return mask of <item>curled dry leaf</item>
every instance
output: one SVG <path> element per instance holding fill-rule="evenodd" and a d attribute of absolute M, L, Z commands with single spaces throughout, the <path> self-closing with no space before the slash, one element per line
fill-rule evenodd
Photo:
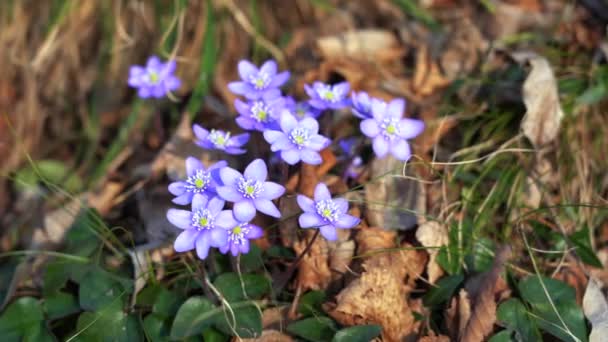
<path fill-rule="evenodd" d="M 412 83 L 412 91 L 421 96 L 426 96 L 430 95 L 440 88 L 447 86 L 450 82 L 442 73 L 437 63 L 430 58 L 428 46 L 422 45 L 417 53 L 415 74 Z"/>
<path fill-rule="evenodd" d="M 427 221 L 418 227 L 416 234 L 416 239 L 425 247 L 426 247 L 430 257 L 429 262 L 427 266 L 428 281 L 433 284 L 444 274 L 443 270 L 436 261 L 437 254 L 439 253 L 439 247 L 446 245 L 449 241 L 447 228 L 443 225 L 436 221 Z"/>
<path fill-rule="evenodd" d="M 298 267 L 297 284 L 304 291 L 311 289 L 316 290 L 325 289 L 331 280 L 331 273 L 328 262 L 329 252 L 328 243 L 324 238 L 317 236 L 307 254 L 303 256 Z M 305 238 L 296 242 L 293 247 L 298 256 L 305 251 L 306 247 L 316 232 L 309 229 L 304 232 Z"/>
<path fill-rule="evenodd" d="M 482 341 L 493 331 L 493 327 L 496 320 L 496 309 L 495 292 L 498 280 L 506 262 L 510 257 L 512 252 L 509 246 L 503 246 L 497 253 L 492 268 L 481 276 L 478 284 L 472 284 L 478 290 L 471 292 L 472 298 L 472 311 L 471 316 L 460 336 L 460 341 Z"/>
<path fill-rule="evenodd" d="M 523 93 L 524 101 L 527 111 L 521 123 L 521 128 L 526 137 L 532 142 L 534 146 L 541 146 L 554 140 L 558 134 L 561 121 L 564 114 L 560 105 L 556 79 L 552 69 L 547 59 L 532 53 L 519 53 L 512 56 L 520 62 L 526 61 L 531 65 L 532 69 L 523 85 Z"/>
<path fill-rule="evenodd" d="M 596 342 L 605 341 L 605 339 L 608 335 L 608 303 L 606 297 L 602 292 L 600 283 L 596 279 L 591 278 L 588 283 L 583 299 L 583 310 L 586 317 L 591 322 L 592 328 L 589 338 L 590 342 Z"/>
<path fill-rule="evenodd" d="M 458 340 L 459 335 L 464 331 L 466 326 L 470 319 L 471 315 L 471 303 L 467 292 L 465 289 L 461 289 L 458 296 L 452 298 L 450 307 L 447 309 L 445 314 L 446 318 L 446 324 L 448 332 L 453 340 Z"/>
<path fill-rule="evenodd" d="M 321 54 L 324 58 L 349 57 L 366 59 L 378 61 L 389 60 L 393 60 L 402 56 L 404 52 L 396 38 L 392 32 L 386 30 L 370 29 L 366 29 L 342 33 L 344 34 L 318 38 L 317 42 L 317 46 Z"/>

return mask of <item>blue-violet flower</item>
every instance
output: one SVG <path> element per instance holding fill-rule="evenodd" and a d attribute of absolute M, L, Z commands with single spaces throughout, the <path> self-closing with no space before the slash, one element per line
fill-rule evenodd
<path fill-rule="evenodd" d="M 237 256 L 240 253 L 245 254 L 249 252 L 250 248 L 250 244 L 249 240 L 261 238 L 263 235 L 263 229 L 256 225 L 254 225 L 248 222 L 238 222 L 232 215 L 229 220 L 225 223 L 230 227 L 227 232 L 228 236 L 226 244 L 218 249 L 225 255 L 229 250 L 233 256 Z"/>
<path fill-rule="evenodd" d="M 350 90 L 350 86 L 348 82 L 343 82 L 333 85 L 325 84 L 321 82 L 314 82 L 312 86 L 306 85 L 304 86 L 306 92 L 310 98 L 308 102 L 311 106 L 320 110 L 331 109 L 339 109 L 350 105 L 350 101 L 348 97 L 348 94 Z"/>
<path fill-rule="evenodd" d="M 230 227 L 226 224 L 230 222 L 231 210 L 221 210 L 224 206 L 225 202 L 218 197 L 214 197 L 209 200 L 204 196 L 197 194 L 193 197 L 191 211 L 178 209 L 169 209 L 166 215 L 169 222 L 183 230 L 177 237 L 174 243 L 174 249 L 178 252 L 185 252 L 196 248 L 197 255 L 201 259 L 205 259 L 208 255 L 210 247 L 223 247 L 228 241 L 228 236 L 227 232 Z"/>
<path fill-rule="evenodd" d="M 284 107 L 285 100 L 281 97 L 271 99 L 262 98 L 246 102 L 236 99 L 234 104 L 237 111 L 240 115 L 236 119 L 236 123 L 242 128 L 246 130 L 254 130 L 263 131 L 267 129 L 277 129 L 280 112 Z"/>
<path fill-rule="evenodd" d="M 295 116 L 297 120 L 301 120 L 307 117 L 317 118 L 321 115 L 321 110 L 313 107 L 306 101 L 297 102 L 291 97 L 285 97 L 285 107 Z"/>
<path fill-rule="evenodd" d="M 215 187 L 222 182 L 219 177 L 219 169 L 227 166 L 227 161 L 219 161 L 206 169 L 202 163 L 197 159 L 193 157 L 188 157 L 185 162 L 187 178 L 183 181 L 177 181 L 170 184 L 168 188 L 169 192 L 177 197 L 172 200 L 174 204 L 186 205 L 191 203 L 194 195 L 199 194 L 209 198 L 217 195 Z"/>
<path fill-rule="evenodd" d="M 279 87 L 286 83 L 290 75 L 288 71 L 277 73 L 277 63 L 273 60 L 267 60 L 259 69 L 249 61 L 243 60 L 238 63 L 238 71 L 242 81 L 229 82 L 228 87 L 233 93 L 244 96 L 249 99 L 258 99 L 263 97 L 268 98 L 275 98 L 281 95 Z"/>
<path fill-rule="evenodd" d="M 327 187 L 324 183 L 320 183 L 315 187 L 314 194 L 314 200 L 302 195 L 297 195 L 297 202 L 304 213 L 299 216 L 299 223 L 302 228 L 319 228 L 322 235 L 329 241 L 335 241 L 337 238 L 337 228 L 343 229 L 347 229 L 355 227 L 360 223 L 360 219 L 348 214 L 348 202 L 344 199 L 339 198 L 333 199 Z"/>
<path fill-rule="evenodd" d="M 210 131 L 197 124 L 193 124 L 193 131 L 196 137 L 195 143 L 199 146 L 206 149 L 217 149 L 233 155 L 246 153 L 246 150 L 242 148 L 249 140 L 249 134 L 245 133 L 232 136 L 230 132 L 226 132 L 222 130 L 213 129 Z"/>
<path fill-rule="evenodd" d="M 229 167 L 220 169 L 220 177 L 224 185 L 216 188 L 219 196 L 227 201 L 234 202 L 233 212 L 236 219 L 241 222 L 250 222 L 255 216 L 257 210 L 265 214 L 278 218 L 282 215 L 272 201 L 282 195 L 285 191 L 284 187 L 276 183 L 266 181 L 267 175 L 267 167 L 265 163 L 262 159 L 256 159 L 247 166 L 243 174 Z"/>
<path fill-rule="evenodd" d="M 351 94 L 352 106 L 352 114 L 361 119 L 365 119 L 372 118 L 372 113 L 371 109 L 373 101 L 382 101 L 372 97 L 367 93 L 363 91 L 359 92 L 354 92 Z"/>
<path fill-rule="evenodd" d="M 322 163 L 322 158 L 318 152 L 329 145 L 330 139 L 318 134 L 319 124 L 314 118 L 305 118 L 298 122 L 294 116 L 286 110 L 281 114 L 280 123 L 281 131 L 275 130 L 268 130 L 264 132 L 264 138 L 271 146 L 271 151 L 281 151 L 281 156 L 284 161 L 291 165 L 295 164 L 301 160 L 306 163 L 315 165 Z"/>
<path fill-rule="evenodd" d="M 389 151 L 397 160 L 406 161 L 411 157 L 411 149 L 407 141 L 419 135 L 424 129 L 424 121 L 402 117 L 405 107 L 405 101 L 402 99 L 395 99 L 388 103 L 376 102 L 372 102 L 372 110 L 373 118 L 363 120 L 360 124 L 361 131 L 367 136 L 372 139 L 372 146 L 375 153 L 380 159 L 386 156 Z"/>
<path fill-rule="evenodd" d="M 176 63 L 173 59 L 163 64 L 157 56 L 153 56 L 148 59 L 145 67 L 134 65 L 130 67 L 129 73 L 128 86 L 138 89 L 138 96 L 143 99 L 150 98 L 163 98 L 168 92 L 176 90 L 180 87 L 180 81 L 174 74 L 176 67 Z"/>

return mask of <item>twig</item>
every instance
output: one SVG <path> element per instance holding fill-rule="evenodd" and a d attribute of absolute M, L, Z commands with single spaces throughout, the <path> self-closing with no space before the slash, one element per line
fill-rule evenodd
<path fill-rule="evenodd" d="M 297 267 L 303 258 L 310 250 L 313 244 L 317 238 L 319 234 L 320 230 L 316 229 L 313 236 L 303 251 L 291 265 L 288 269 L 283 275 L 282 279 L 280 279 L 276 282 L 277 284 L 273 289 L 274 293 L 279 293 L 285 286 L 295 271 Z"/>

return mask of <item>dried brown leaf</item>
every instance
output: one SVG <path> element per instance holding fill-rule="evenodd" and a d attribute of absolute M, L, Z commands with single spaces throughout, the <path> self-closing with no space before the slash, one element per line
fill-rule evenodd
<path fill-rule="evenodd" d="M 261 336 L 256 338 L 246 339 L 238 339 L 239 341 L 248 342 L 290 342 L 294 341 L 293 338 L 276 330 L 263 330 Z"/>
<path fill-rule="evenodd" d="M 425 247 L 429 248 L 427 251 L 430 257 L 429 262 L 427 265 L 427 271 L 429 283 L 433 284 L 444 274 L 443 270 L 436 261 L 437 254 L 439 253 L 439 247 L 446 245 L 449 241 L 447 228 L 443 225 L 436 221 L 427 221 L 419 226 L 416 232 L 416 239 Z"/>
<path fill-rule="evenodd" d="M 325 289 L 331 280 L 331 273 L 328 262 L 329 254 L 329 248 L 326 240 L 318 236 L 314 241 L 308 253 L 302 257 L 301 261 L 298 267 L 297 284 L 304 291 L 311 289 L 316 290 Z M 304 232 L 305 238 L 296 242 L 293 247 L 298 256 L 305 251 L 306 247 L 312 239 L 315 233 L 315 230 L 307 230 Z"/>
<path fill-rule="evenodd" d="M 419 339 L 419 342 L 450 342 L 450 338 L 447 336 L 443 335 L 440 335 L 436 336 L 426 336 Z"/>
<path fill-rule="evenodd" d="M 342 57 L 360 58 L 380 62 L 393 60 L 402 57 L 404 52 L 396 38 L 392 32 L 386 30 L 372 29 L 364 29 L 326 37 L 322 37 L 317 40 L 317 46 L 323 57 L 328 59 Z"/>
<path fill-rule="evenodd" d="M 458 340 L 458 336 L 465 330 L 466 325 L 469 321 L 471 316 L 471 303 L 468 294 L 465 289 L 461 289 L 458 297 L 454 297 L 452 298 L 450 307 L 447 309 L 445 314 L 446 318 L 446 326 L 449 333 L 453 340 Z"/>
<path fill-rule="evenodd" d="M 606 297 L 602 291 L 601 285 L 598 280 L 591 278 L 588 283 L 583 300 L 583 305 L 582 305 L 584 313 L 587 318 L 591 323 L 592 327 L 589 339 L 590 342 L 597 342 L 604 341 L 608 334 L 608 303 Z"/>
<path fill-rule="evenodd" d="M 421 96 L 426 96 L 430 95 L 440 88 L 447 86 L 450 82 L 441 72 L 436 62 L 430 59 L 428 47 L 424 45 L 421 45 L 416 57 L 416 67 L 414 77 L 412 83 L 412 91 Z"/>

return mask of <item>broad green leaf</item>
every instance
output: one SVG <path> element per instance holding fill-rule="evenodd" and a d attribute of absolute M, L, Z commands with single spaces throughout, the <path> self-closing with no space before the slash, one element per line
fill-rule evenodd
<path fill-rule="evenodd" d="M 510 342 L 514 341 L 511 337 L 511 332 L 507 330 L 503 330 L 492 336 L 488 341 L 489 342 Z"/>
<path fill-rule="evenodd" d="M 270 283 L 268 279 L 262 275 L 252 274 L 245 274 L 239 277 L 239 275 L 235 273 L 225 273 L 218 276 L 214 281 L 214 285 L 223 295 L 228 301 L 232 302 L 247 299 L 255 299 L 259 298 L 265 294 L 270 292 Z"/>
<path fill-rule="evenodd" d="M 588 334 L 585 321 L 582 310 L 576 303 L 575 292 L 573 288 L 562 282 L 554 279 L 538 276 L 529 276 L 518 283 L 518 288 L 524 300 L 528 302 L 532 307 L 532 312 L 535 316 L 535 320 L 542 329 L 555 336 L 565 341 L 576 341 L 575 337 L 584 342 L 587 341 Z M 545 291 L 542 284 L 546 287 Z"/>
<path fill-rule="evenodd" d="M 143 328 L 145 332 L 146 339 L 153 342 L 160 341 L 167 341 L 169 336 L 169 332 L 168 325 L 165 321 L 164 318 L 154 313 L 150 313 L 152 314 L 147 315 L 143 321 Z"/>
<path fill-rule="evenodd" d="M 184 299 L 174 292 L 166 289 L 162 288 L 155 300 L 152 311 L 160 316 L 164 317 L 166 319 L 175 315 Z"/>
<path fill-rule="evenodd" d="M 327 317 L 311 317 L 289 324 L 286 329 L 290 333 L 311 342 L 323 342 L 330 341 L 334 336 L 336 329 L 336 325 L 334 321 Z"/>
<path fill-rule="evenodd" d="M 54 260 L 47 264 L 43 278 L 43 291 L 45 295 L 51 295 L 60 290 L 65 284 L 70 277 L 70 267 L 72 263 L 68 261 L 64 260 Z"/>
<path fill-rule="evenodd" d="M 603 268 L 603 265 L 594 252 L 591 247 L 590 236 L 589 228 L 585 227 L 571 235 L 570 239 L 576 248 L 576 252 L 583 262 L 594 267 Z"/>
<path fill-rule="evenodd" d="M 21 297 L 7 307 L 0 317 L 0 335 L 5 340 L 18 340 L 20 337 L 25 335 L 29 330 L 37 328 L 43 320 L 43 311 L 41 306 L 39 300 L 31 297 Z"/>
<path fill-rule="evenodd" d="M 80 307 L 77 299 L 71 294 L 63 292 L 59 292 L 45 297 L 43 302 L 43 306 L 49 320 L 55 319 L 64 317 L 77 312 L 80 310 Z"/>
<path fill-rule="evenodd" d="M 182 304 L 176 315 L 171 328 L 171 337 L 174 339 L 179 339 L 198 334 L 213 323 L 214 306 L 210 301 L 203 297 L 191 297 Z"/>
<path fill-rule="evenodd" d="M 116 281 L 108 276 L 102 270 L 91 270 L 85 278 L 81 281 L 79 289 L 79 299 L 80 305 L 84 310 L 95 311 L 106 306 L 110 303 L 115 301 L 123 304 L 124 291 L 121 285 Z"/>
<path fill-rule="evenodd" d="M 45 322 L 41 322 L 36 325 L 28 329 L 24 334 L 22 342 L 53 342 L 58 341 L 52 334 L 44 323 Z"/>
<path fill-rule="evenodd" d="M 249 253 L 245 254 L 241 254 L 240 258 L 240 262 L 241 272 L 245 273 L 249 273 L 254 272 L 262 268 L 264 264 L 264 261 L 262 257 L 262 252 L 260 248 L 255 244 L 251 244 Z"/>
<path fill-rule="evenodd" d="M 317 315 L 323 312 L 321 306 L 324 301 L 325 301 L 326 297 L 325 293 L 322 291 L 310 291 L 303 295 L 299 301 L 298 310 L 299 313 L 306 317 L 307 316 Z"/>
<path fill-rule="evenodd" d="M 598 102 L 604 98 L 608 92 L 606 85 L 602 83 L 600 83 L 589 88 L 582 93 L 576 100 L 577 104 L 585 105 L 589 105 L 594 104 Z"/>
<path fill-rule="evenodd" d="M 533 319 L 528 315 L 527 310 L 523 303 L 518 299 L 512 298 L 502 303 L 501 303 L 497 310 L 497 315 L 498 321 L 502 323 L 502 324 L 515 332 L 518 341 L 540 341 L 541 339 L 537 326 Z"/>
<path fill-rule="evenodd" d="M 214 324 L 215 328 L 227 335 L 233 336 L 237 336 L 241 338 L 252 338 L 259 337 L 262 332 L 262 318 L 260 309 L 253 304 L 248 304 L 241 306 L 231 306 L 234 316 L 234 318 L 227 308 L 220 314 L 215 314 Z"/>
<path fill-rule="evenodd" d="M 423 298 L 423 301 L 426 306 L 435 306 L 445 302 L 450 299 L 455 291 L 465 278 L 461 273 L 457 275 L 455 275 L 442 278 L 437 282 L 435 286 L 431 288 Z"/>
<path fill-rule="evenodd" d="M 85 312 L 80 315 L 78 319 L 76 332 L 71 336 L 75 336 L 74 341 L 106 341 L 119 342 L 140 341 L 142 336 L 136 316 L 126 314 L 123 310 L 121 302 L 113 302 L 95 312 Z"/>
<path fill-rule="evenodd" d="M 229 336 L 223 334 L 217 330 L 213 328 L 208 328 L 203 331 L 203 341 L 206 342 L 228 342 L 230 338 L 229 337 Z"/>
<path fill-rule="evenodd" d="M 337 332 L 333 338 L 331 342 L 368 342 L 380 335 L 382 330 L 381 326 L 377 325 L 361 325 L 359 326 L 355 326 L 343 329 Z"/>
<path fill-rule="evenodd" d="M 163 287 L 155 283 L 153 284 L 149 284 L 140 291 L 138 292 L 136 301 L 137 305 L 149 307 L 153 307 L 161 291 L 165 290 Z"/>
<path fill-rule="evenodd" d="M 17 267 L 20 263 L 20 258 L 11 257 L 7 260 L 5 259 L 3 263 L 0 267 L 0 303 L 4 303 L 5 299 L 8 294 L 12 279 L 15 271 Z"/>
<path fill-rule="evenodd" d="M 48 159 L 46 160 L 35 161 L 35 162 L 18 171 L 15 176 L 15 182 L 16 186 L 19 190 L 23 190 L 37 186 L 38 181 L 45 181 L 60 186 L 69 192 L 74 193 L 81 189 L 83 185 L 83 183 L 79 176 L 69 170 L 65 163 L 57 160 Z"/>

